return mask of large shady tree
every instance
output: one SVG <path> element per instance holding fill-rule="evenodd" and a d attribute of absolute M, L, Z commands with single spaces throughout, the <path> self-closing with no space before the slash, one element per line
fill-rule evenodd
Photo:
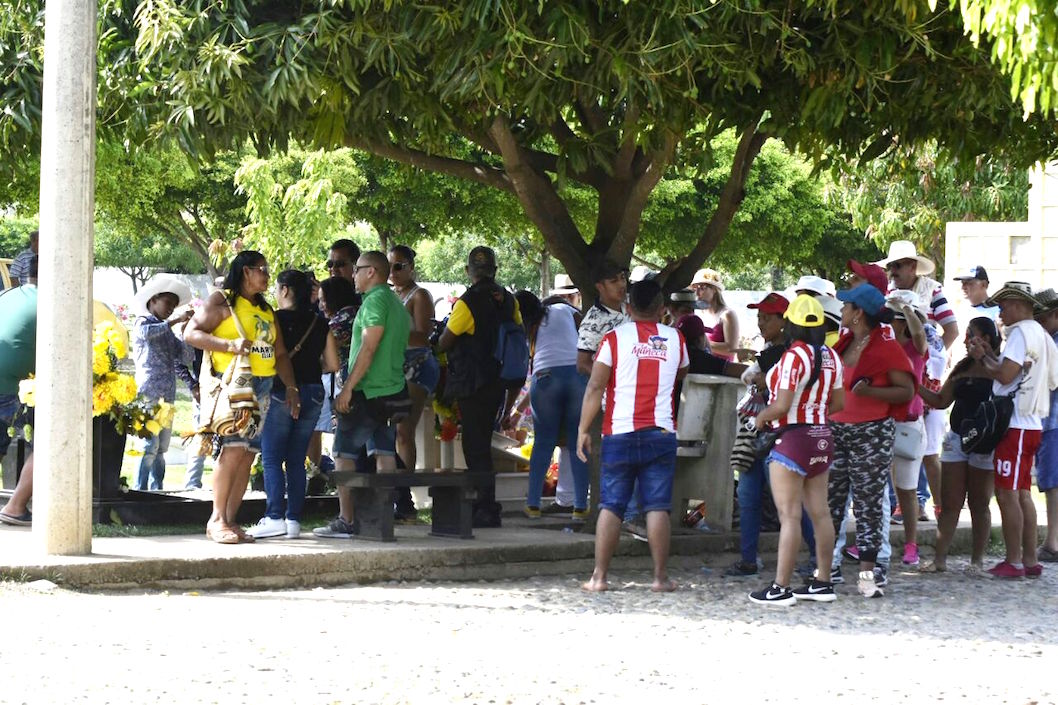
<path fill-rule="evenodd" d="M 203 154 L 250 140 L 262 152 L 293 139 L 323 147 L 356 147 L 380 157 L 468 180 L 510 194 L 581 288 L 590 291 L 590 269 L 603 257 L 625 264 L 632 255 L 652 193 L 666 174 L 692 175 L 713 166 L 713 139 L 733 128 L 738 138 L 716 206 L 699 231 L 686 233 L 684 249 L 662 271 L 669 289 L 683 285 L 722 241 L 742 200 L 752 166 L 767 138 L 778 139 L 819 161 L 852 156 L 866 160 L 933 139 L 966 162 L 1000 148 L 1019 167 L 1051 155 L 1058 143 L 1052 123 L 1023 114 L 1011 97 L 1009 82 L 991 62 L 986 39 L 979 49 L 964 33 L 963 18 L 954 10 L 922 0 L 870 2 L 747 0 L 626 2 L 481 0 L 455 2 L 214 0 L 109 0 L 101 6 L 101 127 L 134 143 L 174 136 L 186 151 Z M 38 126 L 37 0 L 6 0 L 0 57 L 8 69 L 0 79 L 0 138 L 8 147 L 29 144 Z M 588 189 L 596 201 L 588 217 L 577 216 L 569 198 Z"/>

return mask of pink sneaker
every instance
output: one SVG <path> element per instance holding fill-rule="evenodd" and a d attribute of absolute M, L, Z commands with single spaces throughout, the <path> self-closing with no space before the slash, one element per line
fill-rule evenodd
<path fill-rule="evenodd" d="M 1041 577 L 1043 569 L 1042 564 L 1038 563 L 1032 566 L 1027 566 L 1024 568 L 1025 576 L 1029 578 L 1036 578 Z"/>
<path fill-rule="evenodd" d="M 903 562 L 905 565 L 914 566 L 918 566 L 920 562 L 918 547 L 916 543 L 906 543 L 904 547 Z"/>
<path fill-rule="evenodd" d="M 1018 568 L 1006 561 L 999 563 L 987 572 L 995 577 L 1013 579 L 1022 578 L 1027 574 L 1024 568 Z"/>

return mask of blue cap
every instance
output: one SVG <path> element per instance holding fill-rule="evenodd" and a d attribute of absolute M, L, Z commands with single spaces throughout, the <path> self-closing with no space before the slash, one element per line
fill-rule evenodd
<path fill-rule="evenodd" d="M 877 315 L 885 305 L 885 297 L 876 287 L 868 283 L 864 283 L 852 289 L 837 291 L 837 298 L 841 301 L 853 304 L 867 313 L 873 315 Z"/>

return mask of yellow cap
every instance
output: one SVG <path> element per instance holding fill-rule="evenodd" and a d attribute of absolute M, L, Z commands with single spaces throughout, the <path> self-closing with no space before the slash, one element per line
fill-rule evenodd
<path fill-rule="evenodd" d="M 824 311 L 822 306 L 813 296 L 802 294 L 794 298 L 784 314 L 784 318 L 797 325 L 805 327 L 816 327 L 824 325 Z"/>

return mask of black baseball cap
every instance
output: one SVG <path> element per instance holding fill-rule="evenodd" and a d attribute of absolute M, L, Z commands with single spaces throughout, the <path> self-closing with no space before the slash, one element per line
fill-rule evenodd
<path fill-rule="evenodd" d="M 977 265 L 969 268 L 966 273 L 952 278 L 956 281 L 965 281 L 976 280 L 988 282 L 989 280 L 985 267 Z"/>

